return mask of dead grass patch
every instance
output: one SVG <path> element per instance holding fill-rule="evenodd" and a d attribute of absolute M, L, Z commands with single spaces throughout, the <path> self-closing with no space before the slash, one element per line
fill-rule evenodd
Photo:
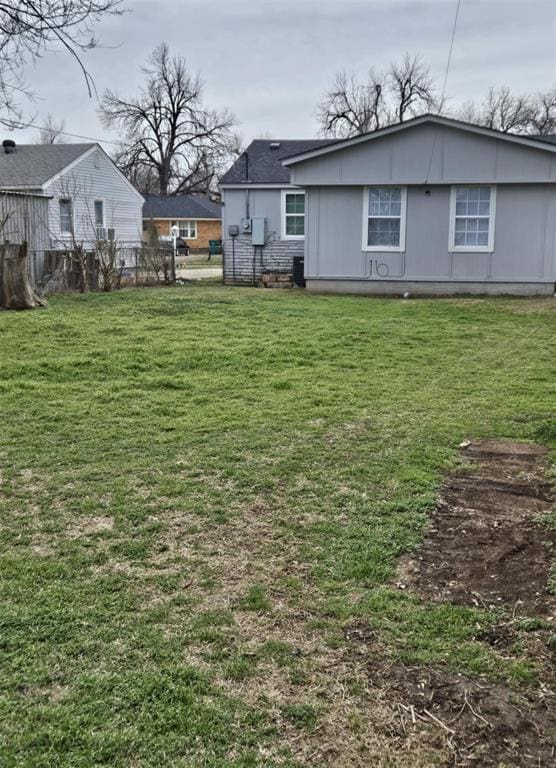
<path fill-rule="evenodd" d="M 113 531 L 114 521 L 112 517 L 104 516 L 92 516 L 90 517 L 82 517 L 73 521 L 71 525 L 67 527 L 66 532 L 67 539 L 78 539 L 82 537 L 92 536 L 100 533 Z"/>

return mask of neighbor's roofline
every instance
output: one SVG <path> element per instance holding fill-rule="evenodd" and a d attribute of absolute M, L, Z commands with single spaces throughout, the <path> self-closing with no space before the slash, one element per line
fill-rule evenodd
<path fill-rule="evenodd" d="M 143 214 L 142 219 L 150 221 L 163 221 L 184 220 L 207 221 L 217 221 L 221 220 L 222 216 L 206 217 L 202 217 L 191 215 L 187 215 L 165 216 L 147 215 Z"/>
<path fill-rule="evenodd" d="M 536 138 L 516 135 L 503 132 L 451 118 L 435 115 L 428 113 L 400 123 L 343 140 L 337 140 L 318 148 L 282 159 L 282 163 L 285 167 L 338 150 L 404 130 L 410 127 L 424 123 L 434 123 L 448 127 L 457 128 L 481 135 L 504 140 L 514 143 L 551 152 L 556 152 L 556 145 Z"/>

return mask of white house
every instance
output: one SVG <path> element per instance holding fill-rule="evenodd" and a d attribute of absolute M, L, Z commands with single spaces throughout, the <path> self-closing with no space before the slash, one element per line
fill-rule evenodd
<path fill-rule="evenodd" d="M 12 140 L 5 140 L 0 151 L 0 190 L 16 192 L 20 194 L 48 197 L 47 220 L 40 222 L 42 228 L 47 230 L 46 244 L 44 235 L 41 240 L 49 250 L 66 250 L 75 242 L 82 243 L 87 248 L 92 248 L 97 240 L 115 240 L 124 248 L 139 247 L 142 237 L 142 214 L 143 198 L 97 143 L 85 144 L 16 145 Z M 33 241 L 32 233 L 25 233 L 27 240 Z"/>

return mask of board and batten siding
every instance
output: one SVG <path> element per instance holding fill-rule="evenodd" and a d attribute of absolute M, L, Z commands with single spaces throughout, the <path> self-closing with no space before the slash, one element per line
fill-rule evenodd
<path fill-rule="evenodd" d="M 408 129 L 376 138 L 317 157 L 290 166 L 291 183 L 303 186 L 389 184 L 477 184 L 556 182 L 556 153 L 532 146 L 526 146 L 502 139 L 471 133 L 464 130 L 432 124 L 422 124 Z"/>
<path fill-rule="evenodd" d="M 84 155 L 74 164 L 49 183 L 43 186 L 43 190 L 46 194 L 51 195 L 49 220 L 50 224 L 51 247 L 56 249 L 69 245 L 71 241 L 71 235 L 63 234 L 60 229 L 59 199 L 64 198 L 72 198 L 75 235 L 77 240 L 91 245 L 95 239 L 94 200 L 102 200 L 104 207 L 104 227 L 115 229 L 115 238 L 120 244 L 128 246 L 138 246 L 142 239 L 142 212 L 143 200 L 100 147 L 95 147 Z"/>
<path fill-rule="evenodd" d="M 304 239 L 284 239 L 281 234 L 282 200 L 282 190 L 278 188 L 247 188 L 223 188 L 222 227 L 224 262 L 224 281 L 228 284 L 239 284 L 250 285 L 257 284 L 263 272 L 292 272 L 294 256 L 304 256 Z M 264 247 L 253 247 L 250 234 L 241 234 L 241 218 L 264 218 L 267 243 Z M 228 234 L 228 225 L 237 225 L 240 229 L 240 233 L 233 243 Z"/>
<path fill-rule="evenodd" d="M 305 274 L 308 281 L 319 281 L 308 286 L 319 290 L 327 288 L 320 281 L 365 281 L 388 286 L 388 293 L 404 291 L 396 282 L 416 282 L 461 283 L 461 290 L 465 290 L 465 283 L 482 283 L 486 292 L 491 284 L 504 284 L 504 292 L 512 292 L 512 283 L 530 284 L 530 293 L 553 291 L 556 271 L 556 186 L 548 184 L 511 184 L 497 186 L 494 226 L 494 246 L 491 252 L 455 251 L 450 249 L 450 185 L 407 186 L 405 251 L 364 251 L 362 245 L 363 187 L 310 187 L 306 194 L 307 219 L 308 223 L 305 254 Z M 336 286 L 338 290 L 348 290 L 349 286 Z M 369 293 L 381 291 L 368 286 Z"/>
<path fill-rule="evenodd" d="M 546 149 L 436 124 L 422 124 L 301 161 L 291 167 L 292 181 L 306 189 L 306 212 L 305 273 L 308 290 L 372 293 L 492 293 L 551 294 L 556 280 L 556 154 Z M 491 223 L 495 233 L 491 250 L 456 250 L 450 244 L 451 190 L 456 185 L 490 185 L 496 196 Z M 363 242 L 366 213 L 364 206 L 365 187 L 396 185 L 406 189 L 405 248 L 400 251 L 366 251 Z"/>

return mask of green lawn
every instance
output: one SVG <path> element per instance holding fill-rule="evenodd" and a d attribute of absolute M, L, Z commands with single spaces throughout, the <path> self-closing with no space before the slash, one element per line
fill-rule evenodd
<path fill-rule="evenodd" d="M 457 462 L 457 444 L 470 437 L 499 436 L 556 443 L 554 426 L 556 335 L 554 300 L 376 300 L 214 287 L 139 290 L 52 298 L 48 310 L 0 314 L 0 765 L 51 768 L 123 767 L 234 768 L 286 766 L 432 766 L 442 759 L 441 753 L 417 738 L 409 747 L 388 737 L 389 707 L 371 688 L 361 658 L 349 652 L 343 629 L 355 621 L 367 621 L 383 658 L 507 680 L 516 686 L 535 686 L 540 672 L 527 649 L 501 652 L 477 639 L 478 632 L 500 618 L 485 610 L 423 603 L 394 585 L 398 556 L 417 547 L 444 471 Z"/>

